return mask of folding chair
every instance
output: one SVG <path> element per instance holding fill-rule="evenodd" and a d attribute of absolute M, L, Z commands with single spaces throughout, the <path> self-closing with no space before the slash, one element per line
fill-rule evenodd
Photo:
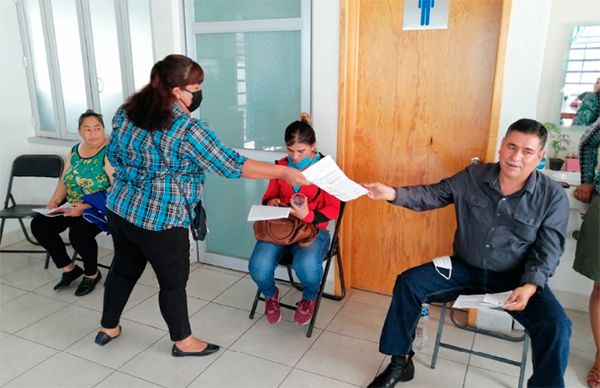
<path fill-rule="evenodd" d="M 1 244 L 5 223 L 7 219 L 17 219 L 20 224 L 23 233 L 27 241 L 34 245 L 39 246 L 40 244 L 31 238 L 22 219 L 34 216 L 36 214 L 32 209 L 46 206 L 46 204 L 17 204 L 12 192 L 14 177 L 37 177 L 60 178 L 63 170 L 64 164 L 62 157 L 55 155 L 43 155 L 27 154 L 18 156 L 13 162 L 3 209 L 0 212 L 1 223 L 0 226 L 0 244 Z M 15 253 L 23 252 L 26 253 L 48 253 L 44 250 L 28 250 L 0 249 L 0 252 Z"/>
<path fill-rule="evenodd" d="M 460 347 L 447 343 L 442 342 L 441 340 L 447 307 L 447 303 L 442 303 L 441 308 L 440 317 L 431 363 L 431 368 L 434 369 L 436 364 L 438 354 L 440 347 L 471 354 L 520 367 L 518 384 L 518 388 L 523 386 L 524 377 L 527 361 L 527 356 L 530 339 L 526 332 L 519 336 L 513 336 L 483 329 L 468 326 L 457 321 L 454 314 L 455 310 L 451 308 L 450 316 L 452 323 L 457 327 L 461 329 L 513 342 L 519 342 L 523 341 L 523 346 L 521 360 L 517 361 L 498 356 L 488 353 L 476 351 L 469 349 Z"/>
<path fill-rule="evenodd" d="M 325 264 L 319 292 L 317 296 L 314 313 L 308 327 L 306 336 L 311 337 L 322 297 L 338 301 L 344 299 L 346 291 L 343 270 L 341 255 L 339 244 L 339 233 L 345 202 L 341 202 L 339 215 L 336 221 L 334 230 L 329 249 L 323 258 Z M 324 293 L 324 289 L 333 257 L 336 257 L 339 274 L 340 284 L 340 295 Z M 278 264 L 286 267 L 290 284 L 298 290 L 302 290 L 302 285 L 296 282 L 293 277 L 292 268 L 293 260 L 291 254 L 286 253 Z M 258 302 L 265 300 L 261 292 L 258 288 L 249 317 L 253 319 L 257 308 Z M 280 303 L 280 306 L 292 310 L 296 310 L 296 306 Z"/>

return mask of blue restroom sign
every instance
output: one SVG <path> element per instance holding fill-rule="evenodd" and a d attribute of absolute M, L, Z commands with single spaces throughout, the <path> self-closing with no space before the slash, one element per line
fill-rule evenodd
<path fill-rule="evenodd" d="M 448 26 L 448 20 L 449 0 L 404 0 L 403 30 L 439 29 L 446 29 Z"/>

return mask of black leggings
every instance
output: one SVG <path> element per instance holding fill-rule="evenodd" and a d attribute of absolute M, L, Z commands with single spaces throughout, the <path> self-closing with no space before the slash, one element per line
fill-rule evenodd
<path fill-rule="evenodd" d="M 172 342 L 182 340 L 191 335 L 187 306 L 186 286 L 189 274 L 189 238 L 187 229 L 180 227 L 159 231 L 152 231 L 140 228 L 111 212 L 108 212 L 109 226 L 112 234 L 115 249 L 113 263 L 105 284 L 104 301 L 101 325 L 106 328 L 114 328 L 118 326 L 121 315 L 135 284 L 144 271 L 147 262 L 150 262 L 159 282 L 159 306 L 163 317 L 167 324 Z"/>
<path fill-rule="evenodd" d="M 63 216 L 51 217 L 46 217 L 41 215 L 37 215 L 32 219 L 31 226 L 32 233 L 36 239 L 48 252 L 58 268 L 62 268 L 68 265 L 72 262 L 66 250 L 65 244 L 59 234 L 69 227 L 69 240 L 74 249 L 81 257 L 83 261 L 85 275 L 89 276 L 93 276 L 97 273 L 98 251 L 98 246 L 95 238 L 101 231 L 94 224 L 87 221 L 80 217 L 67 217 Z"/>

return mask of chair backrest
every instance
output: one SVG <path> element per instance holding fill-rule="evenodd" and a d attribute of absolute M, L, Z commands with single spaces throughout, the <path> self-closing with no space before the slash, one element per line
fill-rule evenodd
<path fill-rule="evenodd" d="M 63 170 L 64 164 L 63 158 L 57 155 L 44 154 L 40 155 L 32 154 L 25 154 L 19 156 L 13 161 L 11 175 L 11 179 L 13 176 L 24 177 L 42 177 L 59 178 L 61 175 Z"/>
<path fill-rule="evenodd" d="M 342 217 L 343 215 L 346 202 L 342 201 L 340 201 L 340 209 L 338 217 L 336 220 L 334 231 L 332 237 L 332 245 L 334 241 L 334 240 L 338 241 L 338 236 L 341 225 Z"/>
<path fill-rule="evenodd" d="M 4 203 L 5 210 L 8 206 L 9 200 L 15 205 L 15 201 L 12 193 L 13 177 L 37 177 L 60 178 L 64 167 L 64 163 L 63 158 L 57 155 L 41 154 L 26 154 L 18 156 L 13 162 Z"/>

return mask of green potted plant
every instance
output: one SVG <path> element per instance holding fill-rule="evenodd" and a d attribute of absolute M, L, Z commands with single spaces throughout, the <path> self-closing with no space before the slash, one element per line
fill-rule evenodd
<path fill-rule="evenodd" d="M 564 164 L 564 160 L 560 158 L 560 153 L 566 151 L 568 146 L 571 141 L 568 135 L 563 132 L 563 127 L 554 123 L 548 122 L 543 124 L 547 130 L 549 134 L 549 147 L 552 151 L 552 155 L 549 157 L 549 169 L 557 171 L 561 169 L 563 164 Z"/>

